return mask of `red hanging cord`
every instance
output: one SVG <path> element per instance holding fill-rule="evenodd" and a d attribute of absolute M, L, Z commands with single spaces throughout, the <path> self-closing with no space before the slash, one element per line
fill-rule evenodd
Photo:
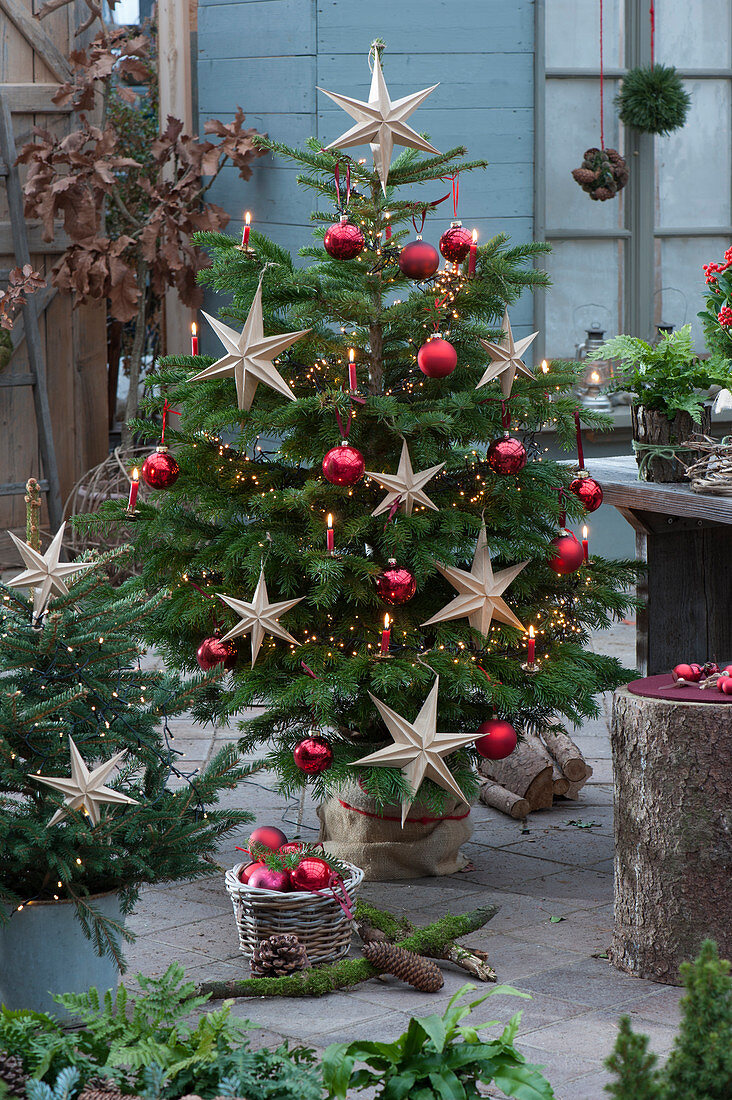
<path fill-rule="evenodd" d="M 345 428 L 338 408 L 335 408 L 335 414 L 343 442 L 347 440 L 350 430 L 353 417 L 353 413 L 351 410 L 349 413 L 347 422 Z"/>
<path fill-rule="evenodd" d="M 574 417 L 575 421 L 577 449 L 578 455 L 579 469 L 584 471 L 584 459 L 579 410 L 575 410 Z"/>
<path fill-rule="evenodd" d="M 654 0 L 651 0 L 649 12 L 650 16 L 651 52 L 651 67 L 653 68 L 655 61 L 655 9 Z"/>
<path fill-rule="evenodd" d="M 603 0 L 599 0 L 600 24 L 600 34 L 599 38 L 600 46 L 600 124 L 601 148 L 605 150 L 604 135 L 604 74 L 603 51 Z"/>
<path fill-rule="evenodd" d="M 162 411 L 162 418 L 161 441 L 160 446 L 164 446 L 164 441 L 167 419 L 167 414 L 170 412 L 176 415 L 181 415 L 179 411 L 174 410 L 166 398 Z"/>
<path fill-rule="evenodd" d="M 423 206 L 422 212 L 421 223 L 419 227 L 417 225 L 416 215 L 412 215 L 412 220 L 415 231 L 417 236 L 421 237 L 424 228 L 426 217 L 427 210 L 427 206 Z"/>
<path fill-rule="evenodd" d="M 457 220 L 457 216 L 459 196 L 459 172 L 455 172 L 452 176 L 442 177 L 445 182 L 452 182 L 453 213 L 454 220 Z"/>

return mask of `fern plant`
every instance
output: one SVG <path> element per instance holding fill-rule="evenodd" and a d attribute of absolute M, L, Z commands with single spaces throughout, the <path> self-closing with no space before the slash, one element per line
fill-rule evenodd
<path fill-rule="evenodd" d="M 67 1067 L 60 1072 L 52 1089 L 47 1083 L 37 1080 L 30 1080 L 26 1086 L 26 1095 L 29 1100 L 69 1100 L 74 1095 L 79 1079 L 79 1071 L 72 1067 Z"/>
<path fill-rule="evenodd" d="M 605 342 L 588 356 L 589 360 L 607 359 L 620 360 L 620 372 L 611 388 L 632 392 L 634 404 L 662 412 L 671 419 L 679 412 L 687 412 L 695 422 L 699 423 L 707 391 L 711 385 L 729 386 L 732 379 L 729 362 L 715 356 L 707 360 L 701 360 L 693 349 L 690 325 L 686 325 L 672 333 L 664 333 L 655 345 L 636 337 L 620 335 Z"/>

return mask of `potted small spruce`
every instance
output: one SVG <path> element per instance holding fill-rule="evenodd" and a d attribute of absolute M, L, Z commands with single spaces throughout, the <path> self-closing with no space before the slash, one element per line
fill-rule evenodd
<path fill-rule="evenodd" d="M 680 447 L 697 432 L 709 433 L 711 429 L 711 409 L 706 397 L 710 386 L 728 386 L 730 382 L 729 362 L 715 355 L 707 360 L 700 359 L 693 349 L 690 324 L 672 333 L 663 333 L 654 345 L 636 337 L 620 335 L 602 344 L 587 358 L 620 360 L 620 367 L 613 388 L 632 393 L 631 411 L 634 446 L 641 479 L 657 482 L 674 482 L 686 480 L 685 461 L 693 461 L 694 451 L 681 451 Z"/>
<path fill-rule="evenodd" d="M 69 593 L 52 596 L 41 615 L 34 613 L 33 595 L 13 585 L 0 584 L 0 839 L 0 1002 L 11 1008 L 53 1009 L 49 990 L 81 991 L 93 984 L 103 989 L 115 987 L 124 963 L 120 941 L 133 939 L 123 926 L 142 886 L 218 872 L 208 859 L 220 838 L 252 819 L 247 811 L 214 808 L 223 789 L 231 789 L 246 774 L 233 747 L 223 748 L 200 773 L 190 776 L 166 732 L 166 718 L 185 709 L 216 672 L 187 681 L 138 666 L 140 621 L 150 614 L 160 614 L 165 592 L 144 601 L 124 588 L 112 590 L 104 570 L 128 553 L 123 549 L 85 559 L 85 568 L 66 579 Z M 120 754 L 113 767 L 95 783 L 100 795 L 73 798 L 72 785 L 86 769 L 92 773 Z M 167 789 L 172 775 L 177 789 Z"/>

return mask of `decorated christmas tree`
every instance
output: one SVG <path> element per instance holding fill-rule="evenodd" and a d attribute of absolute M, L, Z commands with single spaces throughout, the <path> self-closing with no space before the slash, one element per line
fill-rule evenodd
<path fill-rule="evenodd" d="M 297 183 L 316 195 L 315 244 L 300 249 L 304 266 L 262 234 L 246 229 L 242 243 L 222 233 L 200 233 L 213 263 L 200 279 L 221 295 L 220 318 L 206 317 L 223 347 L 221 357 L 170 357 L 159 366 L 147 407 L 158 413 L 166 400 L 181 414 L 167 430 L 171 450 L 151 453 L 142 476 L 159 491 L 138 508 L 136 549 L 145 587 L 171 593 L 144 628 L 170 664 L 186 670 L 226 659 L 234 669 L 196 704 L 198 716 L 231 719 L 257 703 L 264 711 L 242 722 L 242 750 L 264 749 L 285 793 L 309 783 L 321 799 L 356 777 L 381 806 L 401 802 L 405 813 L 415 795 L 439 811 L 447 795 L 472 798 L 477 754 L 511 751 L 502 733 L 494 745 L 492 718 L 506 719 L 518 732 L 596 714 L 596 693 L 612 688 L 628 676 L 615 659 L 588 650 L 588 633 L 627 611 L 635 564 L 584 556 L 582 544 L 562 527 L 600 505 L 601 489 L 594 480 L 545 458 L 534 434 L 550 424 L 568 450 L 576 441 L 575 367 L 559 361 L 533 370 L 526 355 L 533 337 L 514 337 L 507 312 L 524 289 L 548 284 L 532 261 L 548 247 L 541 243 L 511 244 L 503 233 L 479 246 L 457 219 L 447 228 L 440 204 L 449 177 L 456 216 L 459 177 L 487 167 L 460 148 L 439 152 L 409 124 L 430 88 L 392 103 L 375 48 L 369 101 L 327 92 L 355 124 L 324 150 L 315 139 L 299 150 L 262 138 L 261 147 L 303 169 Z M 420 235 L 426 216 L 443 224 L 438 250 Z M 371 143 L 374 167 L 344 151 Z M 141 421 L 136 429 L 152 443 L 160 428 Z M 606 420 L 585 408 L 581 420 L 595 428 Z M 105 516 L 119 518 L 120 506 L 109 505 Z"/>
<path fill-rule="evenodd" d="M 159 614 L 162 595 L 145 600 L 110 588 L 106 571 L 124 558 L 125 549 L 69 563 L 60 561 L 63 526 L 44 553 L 15 539 L 25 568 L 0 589 L 0 809 L 0 844 L 4 856 L 0 873 L 0 919 L 13 919 L 36 902 L 71 901 L 98 952 L 112 955 L 123 969 L 120 938 L 125 934 L 121 925 L 99 910 L 94 895 L 118 891 L 123 913 L 132 909 L 141 885 L 215 873 L 217 866 L 209 861 L 221 838 L 252 818 L 246 811 L 215 808 L 221 792 L 235 786 L 246 773 L 231 745 L 218 753 L 201 773 L 191 769 L 176 748 L 166 720 L 186 708 L 207 679 L 200 675 L 184 682 L 174 675 L 141 668 L 138 638 L 144 617 Z"/>

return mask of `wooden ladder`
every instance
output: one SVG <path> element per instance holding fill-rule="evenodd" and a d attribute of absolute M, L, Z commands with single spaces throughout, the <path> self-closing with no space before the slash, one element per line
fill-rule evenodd
<path fill-rule="evenodd" d="M 30 295 L 22 310 L 23 333 L 25 337 L 30 371 L 26 374 L 11 374 L 7 377 L 0 376 L 0 387 L 30 386 L 32 389 L 39 450 L 44 477 L 38 483 L 45 494 L 52 532 L 58 529 L 62 521 L 62 504 L 60 484 L 50 416 L 46 368 L 38 320 L 39 312 L 38 295 Z M 27 230 L 23 209 L 23 194 L 18 169 L 15 163 L 17 155 L 10 107 L 0 91 L 0 178 L 5 180 L 10 222 L 16 263 L 20 267 L 31 263 Z M 0 484 L 0 496 L 20 495 L 26 492 L 25 482 Z M 19 343 L 18 323 L 12 331 L 16 337 L 15 346 Z M 53 291 L 41 291 L 49 300 Z M 0 272 L 0 277 L 7 279 L 9 273 Z"/>

